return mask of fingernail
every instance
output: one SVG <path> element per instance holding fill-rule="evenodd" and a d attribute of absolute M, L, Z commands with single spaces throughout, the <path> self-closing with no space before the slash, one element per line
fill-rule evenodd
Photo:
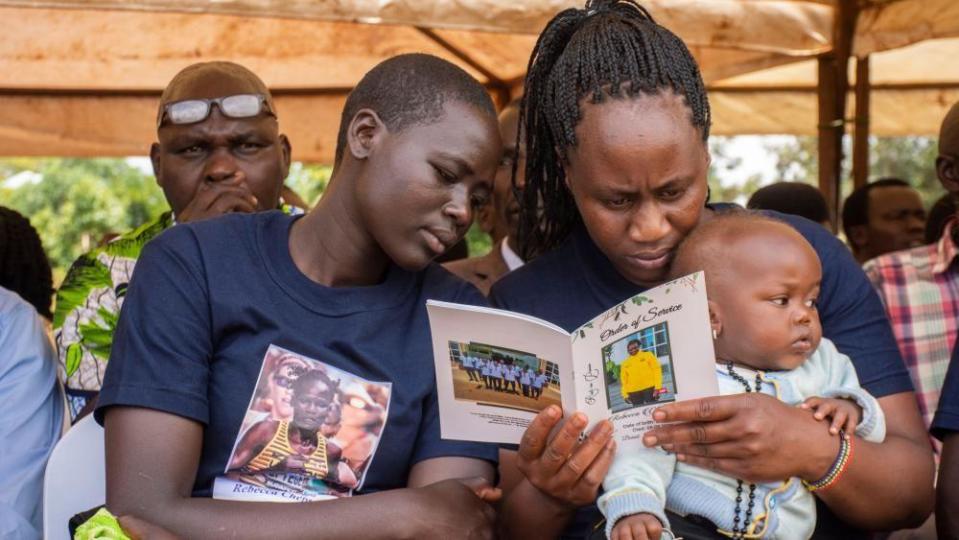
<path fill-rule="evenodd" d="M 653 419 L 657 421 L 662 421 L 666 420 L 667 415 L 664 411 L 657 409 L 657 410 L 653 412 Z"/>
<path fill-rule="evenodd" d="M 654 446 L 656 445 L 658 440 L 656 436 L 652 435 L 648 435 L 643 438 L 643 442 L 645 446 L 649 447 Z"/>
<path fill-rule="evenodd" d="M 546 411 L 546 415 L 551 418 L 556 418 L 559 416 L 560 412 L 558 407 L 554 406 L 549 406 Z"/>
<path fill-rule="evenodd" d="M 614 439 L 610 439 L 607 443 L 605 447 L 606 449 L 607 450 L 611 452 L 615 451 L 616 443 Z"/>
<path fill-rule="evenodd" d="M 662 448 L 668 452 L 672 452 L 674 449 L 674 445 L 672 444 L 666 444 L 662 445 Z"/>
<path fill-rule="evenodd" d="M 585 416 L 581 413 L 576 413 L 572 419 L 572 426 L 579 428 L 585 427 L 587 420 Z"/>
<path fill-rule="evenodd" d="M 676 458 L 678 461 L 682 461 L 684 462 L 686 461 L 686 457 L 685 454 L 676 454 Z"/>

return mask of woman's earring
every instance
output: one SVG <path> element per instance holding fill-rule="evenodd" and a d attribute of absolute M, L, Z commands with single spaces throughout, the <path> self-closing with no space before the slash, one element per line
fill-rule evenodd
<path fill-rule="evenodd" d="M 716 329 L 714 327 L 712 330 L 712 336 L 714 340 L 718 339 L 718 333 Z"/>

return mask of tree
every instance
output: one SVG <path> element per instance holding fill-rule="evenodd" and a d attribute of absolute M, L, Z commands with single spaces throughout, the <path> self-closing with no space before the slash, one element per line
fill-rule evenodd
<path fill-rule="evenodd" d="M 62 277 L 69 266 L 80 254 L 96 246 L 105 235 L 125 232 L 149 220 L 168 208 L 162 193 L 153 178 L 121 159 L 14 158 L 0 160 L 0 174 L 8 180 L 11 176 L 35 173 L 30 180 L 11 186 L 9 181 L 0 182 L 0 204 L 14 209 L 28 217 L 41 236 L 56 277 Z"/>

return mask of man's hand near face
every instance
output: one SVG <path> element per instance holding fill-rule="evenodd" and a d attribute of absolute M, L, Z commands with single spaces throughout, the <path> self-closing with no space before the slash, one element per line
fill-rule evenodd
<path fill-rule="evenodd" d="M 202 182 L 193 197 L 184 209 L 176 215 L 177 222 L 182 223 L 207 219 L 234 212 L 251 213 L 258 210 L 258 201 L 245 181 L 238 177 L 232 179 L 214 182 L 208 181 Z"/>

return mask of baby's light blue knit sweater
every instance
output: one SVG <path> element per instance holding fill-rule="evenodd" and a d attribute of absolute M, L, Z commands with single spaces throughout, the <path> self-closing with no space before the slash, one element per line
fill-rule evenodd
<path fill-rule="evenodd" d="M 607 538 L 617 520 L 636 513 L 649 513 L 655 516 L 668 528 L 664 507 L 680 515 L 694 514 L 709 519 L 724 531 L 731 532 L 734 514 L 737 480 L 705 469 L 678 462 L 673 455 L 656 448 L 617 453 L 604 482 L 605 493 L 599 498 L 598 506 L 607 518 Z M 882 442 L 885 436 L 885 423 L 882 411 L 874 397 L 860 387 L 853 365 L 848 357 L 840 353 L 830 341 L 824 338 L 815 352 L 799 367 L 791 371 L 761 372 L 761 391 L 791 405 L 797 405 L 810 397 L 837 397 L 852 399 L 862 408 L 863 417 L 856 430 L 856 435 L 868 441 Z M 755 492 L 755 504 L 747 530 L 747 538 L 778 539 L 808 539 L 816 526 L 816 511 L 814 495 L 805 489 L 798 478 L 789 478 L 779 482 L 757 484 Z M 743 384 L 729 376 L 725 366 L 717 365 L 720 393 L 726 395 L 744 393 Z M 737 367 L 736 371 L 753 386 L 757 372 Z M 747 501 L 748 484 L 744 484 L 740 517 L 744 518 Z"/>

